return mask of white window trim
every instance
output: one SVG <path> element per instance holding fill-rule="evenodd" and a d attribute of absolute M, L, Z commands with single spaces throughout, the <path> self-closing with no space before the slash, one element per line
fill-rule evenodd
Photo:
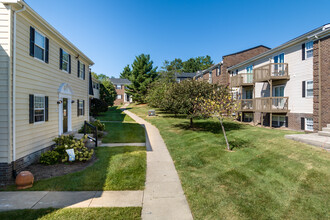
<path fill-rule="evenodd" d="M 78 62 L 80 63 L 79 70 L 80 70 L 79 74 L 79 78 L 83 80 L 84 80 L 84 76 L 85 78 L 84 74 L 85 75 L 84 69 L 83 66 L 84 68 L 84 63 L 81 61 Z"/>
<path fill-rule="evenodd" d="M 35 52 L 33 56 L 36 59 L 45 63 L 46 53 L 46 36 L 38 30 L 36 29 L 35 28 L 34 35 L 34 46 L 36 46 L 42 49 L 43 49 L 43 58 L 45 59 L 41 59 L 35 56 Z M 43 48 L 36 44 L 36 33 L 39 33 L 44 39 L 44 44 L 45 42 L 44 48 Z"/>
<path fill-rule="evenodd" d="M 313 80 L 308 80 L 306 81 L 305 82 L 305 98 L 313 98 L 313 94 L 312 96 L 308 96 L 307 88 L 308 89 L 307 87 L 308 83 L 308 82 L 312 82 L 313 84 Z M 313 86 L 313 91 L 314 89 L 314 84 Z"/>
<path fill-rule="evenodd" d="M 122 85 L 120 84 L 116 84 L 116 89 L 122 89 Z M 117 87 L 120 86 L 120 88 Z"/>
<path fill-rule="evenodd" d="M 308 123 L 307 123 L 307 119 L 311 119 L 312 120 L 312 123 L 313 123 L 313 118 L 305 118 L 304 122 L 305 121 L 305 129 L 306 131 L 313 131 L 313 128 L 312 129 L 308 129 L 308 126 L 307 125 Z M 313 125 L 313 124 L 312 124 Z"/>
<path fill-rule="evenodd" d="M 67 72 L 65 73 L 69 73 L 70 68 L 69 64 L 70 65 L 69 59 L 68 61 L 65 61 L 64 58 L 64 53 L 68 54 L 68 58 L 70 54 L 63 49 L 62 50 L 62 54 L 63 52 L 62 57 L 62 71 Z M 67 64 L 67 69 L 66 71 L 63 67 L 63 62 L 66 62 Z"/>
<path fill-rule="evenodd" d="M 45 110 L 46 112 L 45 103 L 45 95 L 41 94 L 34 94 L 34 102 L 33 104 L 34 108 L 33 106 L 34 116 L 34 120 L 33 118 L 34 124 L 38 125 L 36 124 L 41 124 L 45 123 Z M 36 108 L 35 105 L 35 97 L 43 97 L 44 99 L 44 107 L 42 108 Z M 36 122 L 35 119 L 35 111 L 37 110 L 44 110 L 43 113 L 43 121 L 40 121 Z"/>
<path fill-rule="evenodd" d="M 117 96 L 118 101 L 120 99 L 122 99 L 122 95 L 118 95 Z M 119 96 L 121 97 L 119 98 L 118 99 Z"/>
<path fill-rule="evenodd" d="M 305 60 L 312 58 L 313 58 L 313 56 L 309 57 L 308 58 L 307 54 L 309 51 L 313 51 L 313 46 L 311 49 L 307 49 L 307 44 L 311 42 L 314 44 L 314 42 L 313 41 L 309 41 L 305 43 Z"/>
<path fill-rule="evenodd" d="M 285 53 L 283 52 L 281 52 L 277 54 L 272 57 L 273 61 L 274 64 L 275 62 L 274 63 L 275 59 L 274 59 L 277 55 L 279 57 L 282 53 L 283 55 L 284 61 L 285 63 Z"/>

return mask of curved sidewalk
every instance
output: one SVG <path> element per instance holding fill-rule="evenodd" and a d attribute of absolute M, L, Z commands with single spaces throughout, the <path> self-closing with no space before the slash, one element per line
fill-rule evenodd
<path fill-rule="evenodd" d="M 146 142 L 147 148 L 147 165 L 146 184 L 143 199 L 142 219 L 179 219 L 177 220 L 193 219 L 191 212 L 182 188 L 181 183 L 172 159 L 162 138 L 157 128 L 128 110 L 124 110 L 124 113 L 128 115 L 138 123 L 145 127 L 147 134 L 147 138 Z"/>

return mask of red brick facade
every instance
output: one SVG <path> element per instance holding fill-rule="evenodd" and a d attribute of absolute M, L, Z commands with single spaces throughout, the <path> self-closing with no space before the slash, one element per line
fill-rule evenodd
<path fill-rule="evenodd" d="M 231 66 L 235 65 L 253 57 L 264 52 L 268 51 L 270 48 L 261 45 L 256 47 L 239 52 L 232 54 L 224 56 L 223 57 L 223 64 L 221 65 L 221 69 L 220 74 L 218 73 L 219 69 L 217 65 L 212 71 L 212 83 L 214 84 L 227 85 L 229 84 L 229 75 L 227 72 L 227 68 Z M 199 81 L 203 80 L 205 81 L 209 81 L 209 72 L 205 71 L 202 78 L 198 78 L 197 80 Z"/>
<path fill-rule="evenodd" d="M 117 94 L 117 98 L 119 94 L 120 96 L 121 94 L 121 99 L 117 99 L 114 101 L 114 105 L 122 105 L 124 103 L 125 87 L 124 85 L 120 85 L 121 87 L 121 89 L 117 89 L 116 86 L 118 85 L 115 85 L 116 92 Z"/>
<path fill-rule="evenodd" d="M 330 49 L 330 36 L 316 41 L 314 41 L 313 55 L 314 53 L 313 64 L 313 79 L 314 85 L 313 90 L 314 96 L 313 117 L 313 121 L 314 131 L 320 130 L 320 128 L 324 127 L 328 124 L 330 124 L 330 57 L 329 53 Z M 321 124 L 319 120 L 321 116 Z M 320 76 L 321 78 L 321 86 L 320 83 Z M 321 87 L 321 92 L 319 88 L 319 87 Z M 321 104 L 319 103 L 321 100 Z"/>
<path fill-rule="evenodd" d="M 216 76 L 215 71 L 212 75 L 213 79 L 213 83 L 218 83 L 221 85 L 228 85 L 229 83 L 229 75 L 227 72 L 227 68 L 231 66 L 235 65 L 249 59 L 253 57 L 269 50 L 271 49 L 269 48 L 261 45 L 256 47 L 239 52 L 232 54 L 224 56 L 223 57 L 223 63 L 221 67 L 221 74 L 218 76 Z"/>

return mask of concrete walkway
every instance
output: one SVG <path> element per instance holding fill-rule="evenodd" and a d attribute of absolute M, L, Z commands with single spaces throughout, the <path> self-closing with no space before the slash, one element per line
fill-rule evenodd
<path fill-rule="evenodd" d="M 321 136 L 316 133 L 312 133 L 310 134 L 301 134 L 285 135 L 285 138 L 297 141 L 315 146 L 323 148 L 329 151 L 330 149 L 330 137 L 325 136 Z"/>
<path fill-rule="evenodd" d="M 36 209 L 53 207 L 54 208 L 76 208 L 99 207 L 142 207 L 143 191 L 60 191 L 24 191 L 14 192 L 0 192 L 0 211 L 5 211 L 19 209 Z"/>
<path fill-rule="evenodd" d="M 129 111 L 125 110 L 123 111 L 138 123 L 145 127 L 147 135 L 146 143 L 147 145 L 147 165 L 146 184 L 144 192 L 143 202 L 142 219 L 146 220 L 150 219 L 154 220 L 167 219 L 179 219 L 177 220 L 193 219 L 191 212 L 182 188 L 181 183 L 172 159 L 162 138 L 157 128 Z"/>

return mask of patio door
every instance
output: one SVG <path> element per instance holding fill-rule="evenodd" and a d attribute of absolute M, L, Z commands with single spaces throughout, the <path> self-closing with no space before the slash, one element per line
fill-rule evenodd
<path fill-rule="evenodd" d="M 67 98 L 63 98 L 63 133 L 66 133 L 68 130 L 68 100 Z"/>
<path fill-rule="evenodd" d="M 273 101 L 273 108 L 279 109 L 283 109 L 284 107 L 284 98 L 280 98 L 283 97 L 284 97 L 284 87 L 286 86 L 282 85 L 279 85 L 281 86 L 275 86 L 273 89 L 273 95 L 274 93 L 273 98 L 274 96 Z"/>
<path fill-rule="evenodd" d="M 276 56 L 274 56 L 274 63 L 277 63 L 274 66 L 274 70 L 273 75 L 276 76 L 283 76 L 285 72 L 284 67 L 285 66 L 279 63 L 284 63 L 284 53 L 282 53 Z"/>
<path fill-rule="evenodd" d="M 253 83 L 253 66 L 251 66 L 253 65 L 249 66 L 246 68 L 247 76 L 247 83 Z"/>

